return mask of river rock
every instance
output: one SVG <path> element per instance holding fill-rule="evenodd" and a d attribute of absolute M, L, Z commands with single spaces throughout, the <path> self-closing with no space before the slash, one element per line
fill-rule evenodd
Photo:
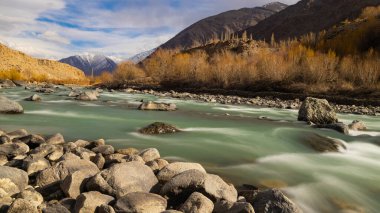
<path fill-rule="evenodd" d="M 158 182 L 158 181 L 152 170 L 147 166 L 138 162 L 133 161 L 125 163 L 117 164 L 113 166 L 108 169 L 102 171 L 89 180 L 87 185 L 87 189 L 90 190 L 99 191 L 105 194 L 108 194 L 119 198 L 129 193 L 134 192 L 151 192 Z"/>
<path fill-rule="evenodd" d="M 22 142 L 26 144 L 28 144 L 29 147 L 33 149 L 39 146 L 44 143 L 45 143 L 45 139 L 41 136 L 39 135 L 32 134 L 19 138 L 17 138 L 17 140 Z"/>
<path fill-rule="evenodd" d="M 92 151 L 96 153 L 100 153 L 104 155 L 109 155 L 114 153 L 114 147 L 110 145 L 100 145 L 102 146 L 98 146 L 92 149 Z"/>
<path fill-rule="evenodd" d="M 124 212 L 147 213 L 161 213 L 161 212 L 166 210 L 167 204 L 167 200 L 162 197 L 156 194 L 149 193 L 143 192 L 132 192 L 118 199 L 115 205 L 115 211 L 118 212 Z"/>
<path fill-rule="evenodd" d="M 36 191 L 36 190 L 31 187 L 28 188 L 18 194 L 17 197 L 18 198 L 24 199 L 28 201 L 36 207 L 37 207 L 41 204 L 42 204 L 44 200 L 43 199 L 42 195 Z"/>
<path fill-rule="evenodd" d="M 0 178 L 0 198 L 9 197 L 13 195 L 18 193 L 20 190 L 16 184 L 12 182 L 12 180 L 8 178 Z"/>
<path fill-rule="evenodd" d="M 0 166 L 4 166 L 8 161 L 8 159 L 6 155 L 0 154 Z"/>
<path fill-rule="evenodd" d="M 180 130 L 174 126 L 172 125 L 160 122 L 156 122 L 152 124 L 139 130 L 140 133 L 145 134 L 151 135 L 158 134 L 166 134 L 180 132 Z"/>
<path fill-rule="evenodd" d="M 65 141 L 63 135 L 59 133 L 58 133 L 56 134 L 55 134 L 46 140 L 47 145 L 48 144 L 55 145 L 61 145 L 65 143 Z"/>
<path fill-rule="evenodd" d="M 54 165 L 54 166 L 44 170 L 39 173 L 36 180 L 36 185 L 41 187 L 44 186 L 60 181 L 64 180 L 68 175 L 72 174 L 76 171 L 83 170 L 87 171 L 87 172 L 95 174 L 95 173 L 99 172 L 99 170 L 97 166 L 93 163 L 87 160 L 79 159 L 81 160 L 69 160 L 61 161 Z"/>
<path fill-rule="evenodd" d="M 87 91 L 80 93 L 76 98 L 76 100 L 87 101 L 96 101 L 98 98 L 98 94 L 94 91 Z"/>
<path fill-rule="evenodd" d="M 175 104 L 160 103 L 149 101 L 150 102 L 145 102 L 141 104 L 138 108 L 138 109 L 143 110 L 163 111 L 173 111 L 177 110 L 177 108 Z"/>
<path fill-rule="evenodd" d="M 180 210 L 181 211 L 185 213 L 212 213 L 214 208 L 214 205 L 212 201 L 208 198 L 202 194 L 198 192 L 193 192 L 181 207 Z"/>
<path fill-rule="evenodd" d="M 11 114 L 19 114 L 24 112 L 24 110 L 22 106 L 18 103 L 7 98 L 3 96 L 0 96 L 0 113 Z"/>
<path fill-rule="evenodd" d="M 149 149 L 145 149 L 141 151 L 140 150 L 139 156 L 143 158 L 142 159 L 146 162 L 152 161 L 160 158 L 160 154 L 158 150 L 154 148 L 147 148 Z"/>
<path fill-rule="evenodd" d="M 49 203 L 44 209 L 43 207 L 42 213 L 70 213 L 70 211 L 62 205 L 58 203 L 51 204 Z"/>
<path fill-rule="evenodd" d="M 30 149 L 29 148 L 26 144 L 22 143 L 8 143 L 4 144 L 1 144 L 0 147 L 0 155 L 5 155 L 9 157 L 13 157 L 20 156 L 24 155 L 29 152 Z"/>
<path fill-rule="evenodd" d="M 25 99 L 27 101 L 41 101 L 42 99 L 39 95 L 35 94 L 31 96 L 30 97 Z"/>
<path fill-rule="evenodd" d="M 301 121 L 311 122 L 318 125 L 329 124 L 337 123 L 338 119 L 336 114 L 333 108 L 328 102 L 327 100 L 323 99 L 318 99 L 309 97 L 305 99 L 300 108 L 298 116 L 298 120 Z"/>
<path fill-rule="evenodd" d="M 344 142 L 338 139 L 327 137 L 322 136 L 318 134 L 310 134 L 305 137 L 304 137 L 303 141 L 310 146 L 315 150 L 319 152 L 342 152 L 346 151 L 347 148 Z"/>
<path fill-rule="evenodd" d="M 96 174 L 95 170 L 79 170 L 69 175 L 65 178 L 61 184 L 61 188 L 67 197 L 76 199 L 82 192 L 84 192 L 86 184 L 89 178 L 95 175 Z"/>
<path fill-rule="evenodd" d="M 41 157 L 43 158 L 54 152 L 59 149 L 59 146 L 55 145 L 47 144 L 41 144 L 40 146 L 32 150 L 31 150 L 29 154 L 34 157 Z"/>
<path fill-rule="evenodd" d="M 52 88 L 37 88 L 36 87 L 35 92 L 39 93 L 43 93 L 50 94 L 48 93 L 53 93 L 56 91 Z"/>
<path fill-rule="evenodd" d="M 3 88 L 11 88 L 16 87 L 16 84 L 12 81 L 8 79 L 4 79 L 6 80 L 0 80 L 0 86 Z"/>
<path fill-rule="evenodd" d="M 206 171 L 200 164 L 196 163 L 179 162 L 175 162 L 170 164 L 169 164 L 162 169 L 158 174 L 157 177 L 160 182 L 166 182 L 168 181 L 175 176 L 183 172 L 190 170 L 196 170 L 206 173 Z"/>
<path fill-rule="evenodd" d="M 137 155 L 139 152 L 140 151 L 134 148 L 127 148 L 125 149 L 120 149 L 116 150 L 117 153 L 125 155 Z"/>
<path fill-rule="evenodd" d="M 282 213 L 301 213 L 302 211 L 288 198 L 279 190 L 277 189 L 267 189 L 269 190 L 257 191 L 243 191 L 239 193 L 246 198 L 248 202 L 252 204 L 256 212 L 265 213 L 281 212 Z"/>
<path fill-rule="evenodd" d="M 8 213 L 39 213 L 36 206 L 33 205 L 30 201 L 23 199 L 19 199 L 21 198 L 17 199 L 16 199 L 11 205 L 8 210 Z"/>
<path fill-rule="evenodd" d="M 349 129 L 347 125 L 342 123 L 335 123 L 331 124 L 321 124 L 314 126 L 318 128 L 331 129 L 337 131 L 343 134 L 348 135 L 349 133 Z"/>
<path fill-rule="evenodd" d="M 40 157 L 32 158 L 34 157 L 28 156 L 23 162 L 23 169 L 29 174 L 27 175 L 32 175 L 37 174 L 37 173 L 50 167 L 50 162 L 44 158 Z"/>
<path fill-rule="evenodd" d="M 82 194 L 78 196 L 75 206 L 75 213 L 92 213 L 96 211 L 97 207 L 99 207 L 104 204 L 108 204 L 114 200 L 114 198 L 108 195 L 102 194 L 99 192 L 95 191 L 91 191 L 91 192 L 82 193 Z"/>
<path fill-rule="evenodd" d="M 236 203 L 226 201 L 224 200 L 220 200 L 215 203 L 214 213 L 255 213 L 255 211 L 251 204 L 247 202 L 234 202 Z"/>
<path fill-rule="evenodd" d="M 350 124 L 348 126 L 350 130 L 358 131 L 367 130 L 367 128 L 365 124 L 361 121 L 356 120 L 354 121 Z"/>
<path fill-rule="evenodd" d="M 97 213 L 115 213 L 115 211 L 113 207 L 109 205 L 103 204 L 97 208 Z"/>
<path fill-rule="evenodd" d="M 92 161 L 100 170 L 104 168 L 105 163 L 105 159 L 102 154 L 98 153 L 92 160 Z"/>
<path fill-rule="evenodd" d="M 162 187 L 160 193 L 162 195 L 169 198 L 171 203 L 174 205 L 179 205 L 177 204 L 183 203 L 188 196 L 194 192 L 201 192 L 209 198 L 214 201 L 222 199 L 232 202 L 237 202 L 237 191 L 234 186 L 226 183 L 217 175 L 207 174 L 203 172 L 196 170 L 189 170 L 179 174 L 175 176 Z"/>
<path fill-rule="evenodd" d="M 12 140 L 15 139 L 16 139 L 29 135 L 27 131 L 24 129 L 20 129 L 7 133 L 7 137 L 8 135 Z"/>

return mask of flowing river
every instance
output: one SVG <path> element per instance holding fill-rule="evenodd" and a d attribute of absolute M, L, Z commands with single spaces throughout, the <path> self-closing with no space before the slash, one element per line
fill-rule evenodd
<path fill-rule="evenodd" d="M 9 131 L 23 128 L 33 133 L 47 135 L 59 132 L 65 136 L 66 142 L 78 139 L 92 139 L 105 138 L 107 143 L 119 148 L 134 147 L 138 149 L 156 147 L 167 160 L 200 162 L 210 173 L 214 173 L 237 185 L 245 183 L 262 187 L 279 187 L 297 204 L 307 213 L 320 212 L 379 212 L 380 206 L 380 118 L 376 117 L 339 114 L 340 120 L 347 123 L 357 120 L 364 121 L 368 128 L 366 132 L 352 132 L 347 136 L 334 131 L 314 129 L 297 120 L 297 111 L 254 107 L 201 103 L 190 101 L 116 92 L 112 93 L 104 92 L 97 102 L 80 102 L 67 97 L 68 91 L 64 90 L 53 94 L 41 94 L 43 102 L 28 102 L 22 100 L 33 94 L 30 90 L 17 89 L 1 89 L 0 94 L 19 101 L 24 107 L 25 113 L 21 115 L 0 115 L 0 128 Z M 343 140 L 347 143 L 348 150 L 343 153 L 317 153 L 303 141 L 315 133 Z M 147 136 L 137 133 L 138 129 L 156 121 L 160 121 L 175 125 L 184 131 L 180 133 L 169 135 Z M 174 112 L 150 112 L 137 110 L 140 99 L 157 101 L 177 104 L 179 110 Z M 259 116 L 266 116 L 271 120 L 260 120 Z"/>

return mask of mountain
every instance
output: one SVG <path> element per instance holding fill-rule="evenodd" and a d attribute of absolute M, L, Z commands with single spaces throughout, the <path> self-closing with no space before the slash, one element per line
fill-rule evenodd
<path fill-rule="evenodd" d="M 216 37 L 219 38 L 226 33 L 231 34 L 255 25 L 261 21 L 286 8 L 287 5 L 277 2 L 265 5 L 262 7 L 248 8 L 244 8 L 237 10 L 233 10 L 229 11 L 213 16 L 201 20 L 190 26 L 178 34 L 173 38 L 161 46 L 161 48 L 168 49 L 172 49 L 176 48 L 185 49 L 191 48 L 200 44 L 204 44 Z"/>
<path fill-rule="evenodd" d="M 96 76 L 100 75 L 103 71 L 113 71 L 116 69 L 117 65 L 113 60 L 105 56 L 101 55 L 87 54 L 83 54 L 85 55 L 79 55 L 73 56 L 59 60 L 60 62 L 68 64 L 77 68 L 81 70 L 85 73 L 85 75 L 89 76 L 93 75 Z"/>
<path fill-rule="evenodd" d="M 27 55 L 19 51 L 14 50 L 0 43 L 0 73 L 5 72 L 12 73 L 16 72 L 20 74 L 20 77 L 26 80 L 42 80 L 67 81 L 87 81 L 82 71 L 66 64 L 51 60 L 41 59 L 37 59 Z"/>
<path fill-rule="evenodd" d="M 328 29 L 348 19 L 353 19 L 359 16 L 359 15 L 364 8 L 370 6 L 375 6 L 380 4 L 380 0 L 302 0 L 294 5 L 290 6 L 276 14 L 262 21 L 256 25 L 243 30 L 239 33 L 240 35 L 245 31 L 249 34 L 253 34 L 254 38 L 264 40 L 262 39 L 270 40 L 273 33 L 277 40 L 297 37 L 312 32 L 319 32 L 323 30 Z"/>
<path fill-rule="evenodd" d="M 136 64 L 142 61 L 148 57 L 154 52 L 156 51 L 156 48 L 154 48 L 154 49 L 139 53 L 129 58 L 128 61 L 130 61 Z"/>

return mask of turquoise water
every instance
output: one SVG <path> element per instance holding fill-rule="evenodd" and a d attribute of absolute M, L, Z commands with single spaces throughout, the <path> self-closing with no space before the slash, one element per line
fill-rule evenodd
<path fill-rule="evenodd" d="M 34 93 L 20 89 L 1 89 L 0 94 L 19 101 L 24 107 L 25 113 L 21 115 L 0 115 L 0 128 L 8 131 L 24 128 L 31 132 L 46 135 L 61 132 L 67 141 L 82 139 L 89 140 L 103 138 L 109 143 L 119 148 L 133 147 L 140 148 L 156 147 L 166 159 L 199 162 L 210 172 L 223 176 L 227 180 L 236 184 L 246 183 L 264 187 L 280 187 L 306 212 L 337 212 L 345 210 L 360 212 L 377 212 L 380 207 L 380 138 L 380 117 L 349 115 L 339 115 L 340 119 L 347 123 L 357 120 L 363 120 L 370 130 L 363 132 L 352 132 L 349 137 L 333 131 L 310 128 L 301 122 L 297 122 L 297 111 L 203 103 L 143 95 L 135 95 L 124 93 L 102 93 L 100 99 L 94 102 L 78 102 L 66 96 L 70 91 L 64 90 L 54 94 L 41 94 L 43 102 L 28 102 L 22 100 Z M 303 139 L 314 133 L 343 140 L 347 143 L 348 151 L 344 153 L 322 154 L 316 152 L 303 143 Z M 178 126 L 183 132 L 171 135 L 147 136 L 137 133 L 138 129 L 156 121 L 162 121 Z M 180 110 L 173 112 L 150 112 L 137 110 L 140 99 L 176 103 Z M 260 120 L 259 116 L 265 116 L 272 120 Z"/>

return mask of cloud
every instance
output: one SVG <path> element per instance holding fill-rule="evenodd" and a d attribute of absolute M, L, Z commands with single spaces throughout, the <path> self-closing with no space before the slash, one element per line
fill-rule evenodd
<path fill-rule="evenodd" d="M 85 52 L 100 53 L 117 58 L 127 58 L 137 53 L 155 48 L 189 25 L 205 17 L 229 10 L 242 8 L 259 6 L 271 2 L 267 0 L 184 0 L 80 0 L 0 0 L 0 41 L 20 50 L 37 57 L 57 59 Z M 293 4 L 298 0 L 285 0 L 284 3 Z"/>

